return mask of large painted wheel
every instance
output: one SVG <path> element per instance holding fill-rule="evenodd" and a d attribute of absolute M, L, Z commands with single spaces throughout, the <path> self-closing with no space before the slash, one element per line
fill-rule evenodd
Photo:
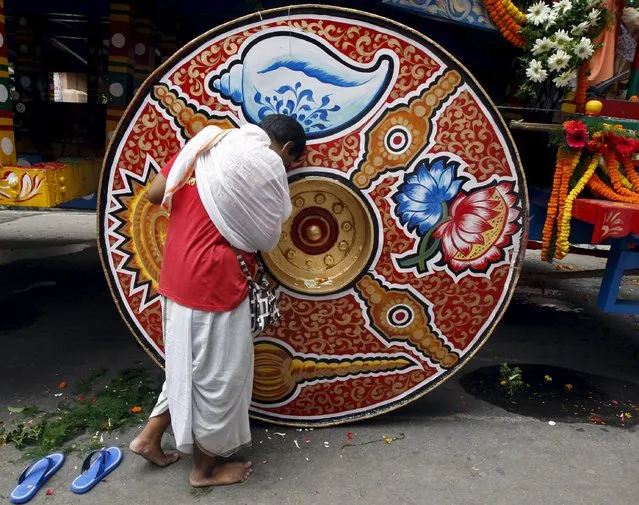
<path fill-rule="evenodd" d="M 300 426 L 336 424 L 381 414 L 423 396 L 461 368 L 487 339 L 509 302 L 521 266 L 526 236 L 527 199 L 523 175 L 514 144 L 496 109 L 470 74 L 448 53 L 421 34 L 386 19 L 350 10 L 308 5 L 264 12 L 218 27 L 186 45 L 147 80 L 127 110 L 113 138 L 102 173 L 99 211 L 101 256 L 118 309 L 141 345 L 162 365 L 163 351 L 160 302 L 156 290 L 168 217 L 142 197 L 149 179 L 194 135 L 207 124 L 234 127 L 275 112 L 293 115 L 306 128 L 310 143 L 305 156 L 290 176 L 293 214 L 284 227 L 278 248 L 262 259 L 280 290 L 282 321 L 255 340 L 254 418 Z"/>

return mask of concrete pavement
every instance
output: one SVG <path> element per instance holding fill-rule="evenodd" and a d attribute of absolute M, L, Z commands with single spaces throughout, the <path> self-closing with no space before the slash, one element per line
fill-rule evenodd
<path fill-rule="evenodd" d="M 95 245 L 97 225 L 96 216 L 94 212 L 80 212 L 64 210 L 40 211 L 0 210 L 0 266 L 21 259 L 33 259 L 75 253 Z"/>
<path fill-rule="evenodd" d="M 539 263 L 531 252 L 517 296 L 494 335 L 468 366 L 430 395 L 401 410 L 370 421 L 329 429 L 305 432 L 253 423 L 254 447 L 249 454 L 256 466 L 253 476 L 243 485 L 192 493 L 187 481 L 189 466 L 188 457 L 166 470 L 153 468 L 128 452 L 121 467 L 86 496 L 75 496 L 67 490 L 82 461 L 74 454 L 44 488 L 55 491 L 50 497 L 41 492 L 31 503 L 70 504 L 184 504 L 197 503 L 287 505 L 366 504 L 521 505 L 630 505 L 638 502 L 639 441 L 635 430 L 585 424 L 548 424 L 548 420 L 515 415 L 466 394 L 459 384 L 459 378 L 477 368 L 506 362 L 554 365 L 639 383 L 639 362 L 635 357 L 638 341 L 634 317 L 604 317 L 590 307 L 602 265 L 600 260 L 569 257 L 567 261 L 576 270 L 560 271 Z M 0 281 L 3 287 L 0 338 L 3 359 L 0 371 L 0 417 L 6 417 L 6 405 L 35 404 L 47 409 L 56 408 L 56 385 L 62 380 L 70 383 L 87 377 L 93 369 L 108 366 L 113 372 L 137 364 L 153 367 L 119 319 L 103 278 L 96 250 L 89 248 L 77 253 L 48 258 L 16 261 L 0 266 Z M 0 447 L 0 499 L 7 497 L 24 465 L 17 449 Z M 404 434 L 405 438 L 389 444 L 383 442 L 341 449 L 352 431 L 355 443 Z M 25 240 L 8 241 L 4 227 L 20 221 L 0 223 L 1 246 L 25 249 Z M 125 447 L 139 429 L 114 434 L 110 442 Z M 93 238 L 88 230 L 62 246 L 90 243 Z M 63 235 L 74 225 L 57 223 L 56 234 Z M 628 278 L 625 289 L 632 296 L 636 279 Z M 31 221 L 22 220 L 23 231 Z"/>

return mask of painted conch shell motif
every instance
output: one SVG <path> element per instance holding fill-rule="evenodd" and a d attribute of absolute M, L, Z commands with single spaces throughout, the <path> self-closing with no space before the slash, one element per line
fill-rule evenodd
<path fill-rule="evenodd" d="M 212 92 L 217 93 L 241 106 L 247 120 L 258 123 L 268 115 L 274 113 L 290 115 L 302 124 L 309 138 L 325 137 L 356 123 L 375 109 L 381 98 L 392 86 L 395 64 L 392 56 L 386 52 L 379 52 L 372 65 L 363 66 L 329 49 L 317 39 L 295 32 L 266 32 L 246 45 L 241 60 L 233 63 L 220 73 L 209 77 L 209 86 Z"/>

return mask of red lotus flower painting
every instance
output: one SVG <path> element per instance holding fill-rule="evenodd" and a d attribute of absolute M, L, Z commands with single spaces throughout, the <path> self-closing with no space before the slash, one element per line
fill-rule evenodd
<path fill-rule="evenodd" d="M 522 210 L 517 206 L 517 200 L 512 183 L 505 182 L 494 186 L 477 189 L 469 193 L 460 193 L 451 205 L 448 218 L 440 223 L 432 235 L 441 240 L 444 260 L 452 271 L 459 273 L 469 268 L 475 271 L 485 271 L 489 265 L 501 260 L 506 247 L 512 245 L 512 237 L 520 228 L 517 222 Z"/>

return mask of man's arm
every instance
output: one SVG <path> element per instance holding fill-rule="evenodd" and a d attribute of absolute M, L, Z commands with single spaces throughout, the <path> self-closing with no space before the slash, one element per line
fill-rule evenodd
<path fill-rule="evenodd" d="M 156 204 L 160 204 L 162 203 L 166 187 L 166 183 L 167 179 L 162 173 L 158 173 L 151 183 L 149 188 L 146 193 L 146 197 L 151 203 Z"/>
<path fill-rule="evenodd" d="M 153 204 L 161 204 L 163 200 L 166 189 L 166 182 L 171 169 L 178 155 L 179 154 L 175 154 L 156 176 L 152 181 L 146 194 L 146 198 Z"/>

